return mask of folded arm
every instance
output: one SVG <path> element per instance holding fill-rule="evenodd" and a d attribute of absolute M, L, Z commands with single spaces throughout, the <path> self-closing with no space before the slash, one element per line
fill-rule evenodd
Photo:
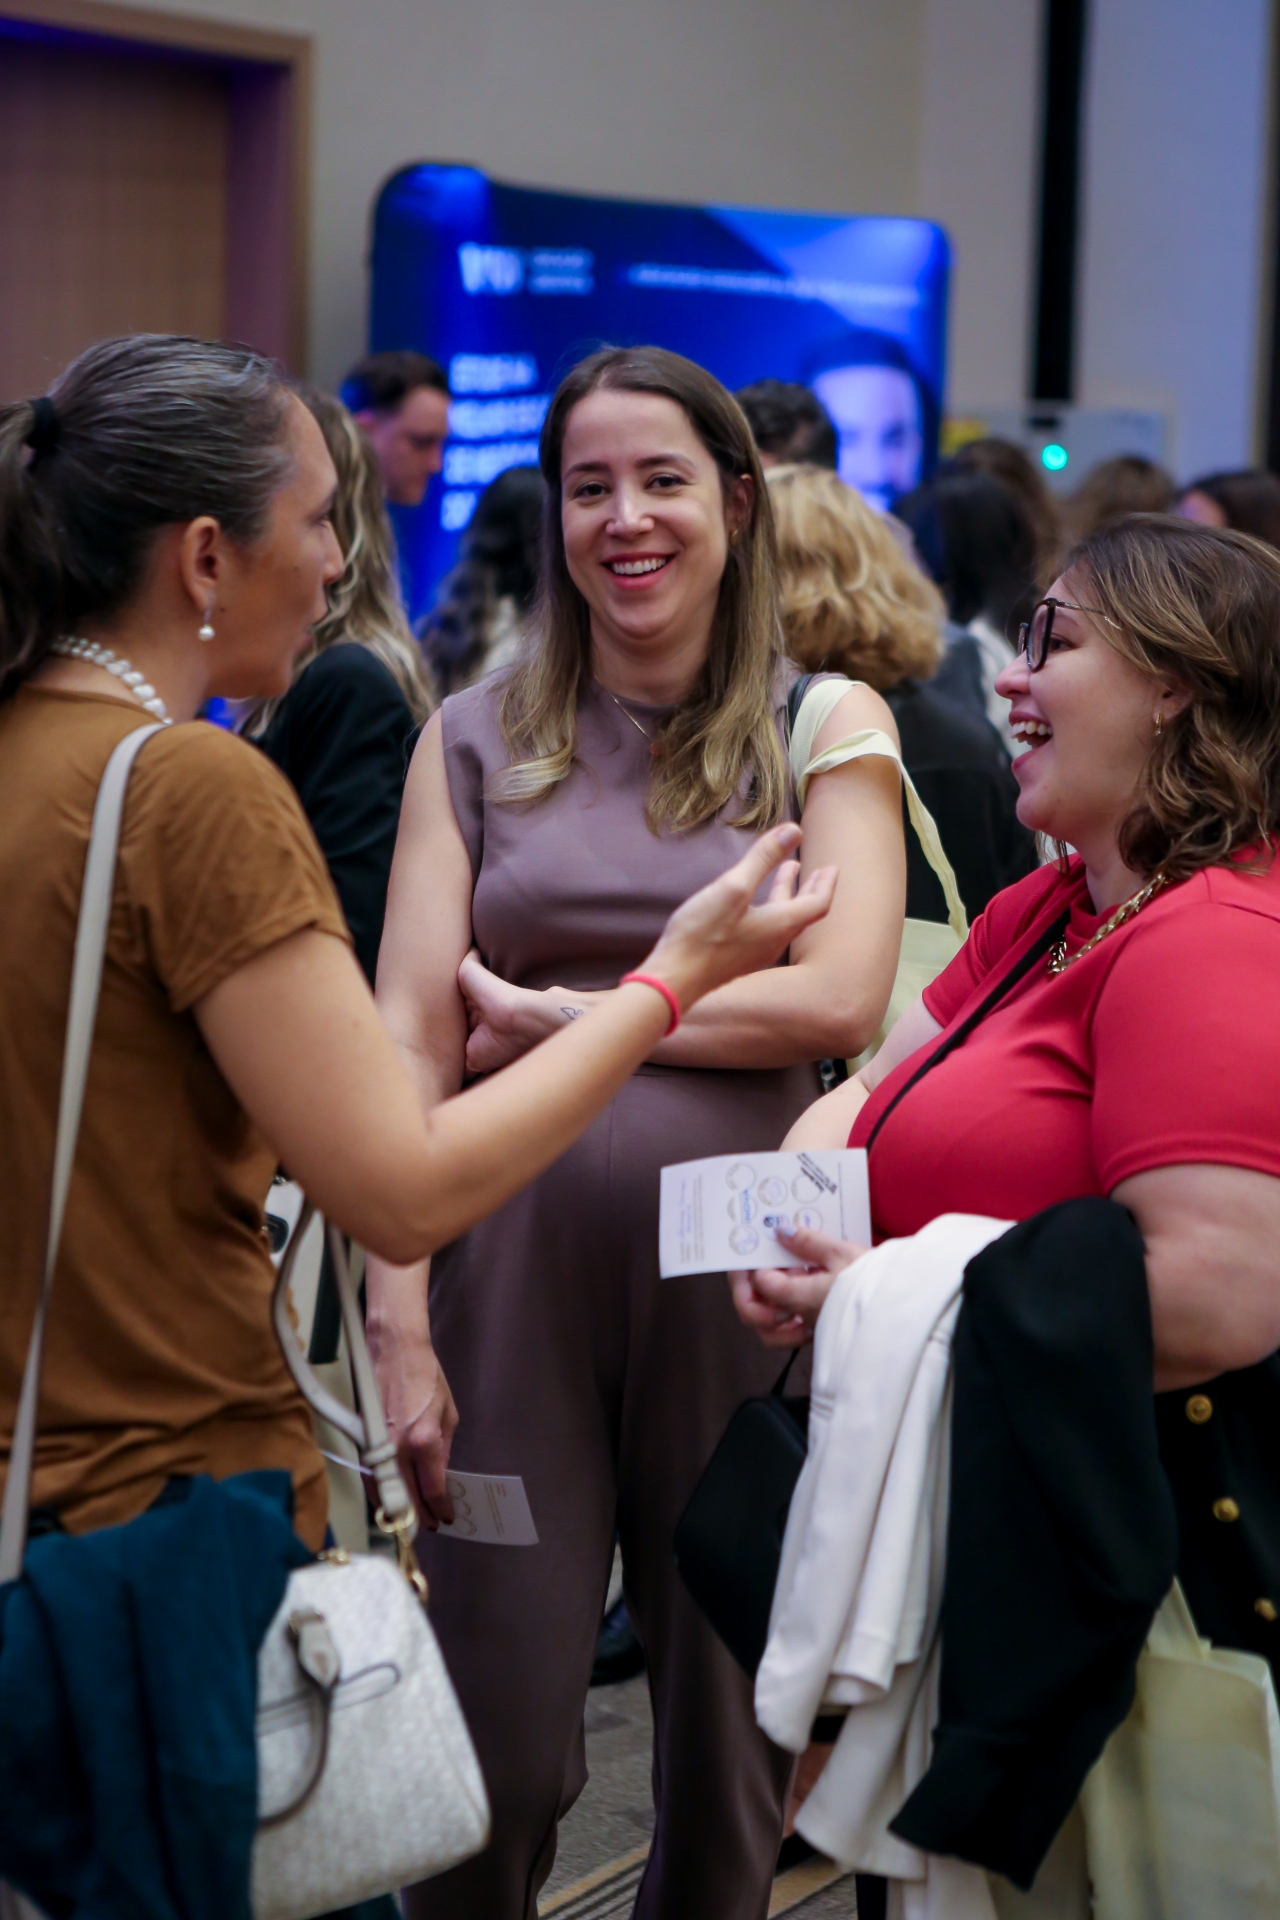
<path fill-rule="evenodd" d="M 676 1066 L 743 1069 L 776 1067 L 828 1057 L 849 1058 L 859 1053 L 879 1027 L 892 988 L 901 942 L 906 886 L 900 772 L 891 760 L 866 756 L 812 779 L 804 808 L 801 883 L 815 870 L 835 866 L 840 875 L 830 915 L 792 943 L 788 964 L 743 975 L 701 1001 L 674 1035 L 654 1049 L 654 1060 Z M 510 1060 L 597 1005 L 602 995 L 555 988 L 536 992 L 511 987 L 487 972 L 473 955 L 462 969 L 462 985 L 471 1006 L 473 1030 L 466 1054 L 469 1071 L 482 1073 Z M 876 727 L 897 741 L 896 726 L 885 702 L 867 687 L 856 687 L 843 697 L 816 738 L 815 753 L 859 730 Z"/>
<path fill-rule="evenodd" d="M 804 838 L 800 875 L 834 865 L 840 876 L 831 913 L 792 944 L 789 964 L 738 978 L 700 1003 L 677 1034 L 660 1044 L 653 1058 L 672 1065 L 763 1068 L 828 1057 L 853 1058 L 879 1029 L 893 984 L 901 943 L 906 883 L 901 777 L 896 765 L 885 757 L 866 756 L 812 779 L 802 814 Z M 896 724 L 886 703 L 871 688 L 854 687 L 835 707 L 815 740 L 814 754 L 862 729 L 877 728 L 897 742 Z"/>

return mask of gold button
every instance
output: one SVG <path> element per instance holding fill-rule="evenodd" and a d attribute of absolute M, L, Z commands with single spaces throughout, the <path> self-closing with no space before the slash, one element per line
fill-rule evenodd
<path fill-rule="evenodd" d="M 1278 1616 L 1278 1611 L 1276 1606 L 1270 1599 L 1263 1597 L 1254 1602 L 1254 1611 L 1267 1622 L 1275 1622 Z"/>
<path fill-rule="evenodd" d="M 1215 1501 L 1212 1510 L 1215 1518 L 1223 1522 L 1234 1522 L 1240 1517 L 1240 1509 L 1235 1500 L 1229 1497 L 1224 1497 Z"/>
<path fill-rule="evenodd" d="M 1194 1394 L 1187 1399 L 1185 1410 L 1188 1418 L 1193 1424 L 1204 1424 L 1212 1417 L 1213 1407 L 1211 1399 L 1203 1394 Z"/>

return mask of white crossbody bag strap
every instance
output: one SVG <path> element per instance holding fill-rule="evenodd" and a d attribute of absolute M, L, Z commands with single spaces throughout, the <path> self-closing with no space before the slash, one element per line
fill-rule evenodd
<path fill-rule="evenodd" d="M 305 1354 L 290 1311 L 289 1288 L 294 1264 L 316 1210 L 306 1201 L 278 1275 L 273 1304 L 276 1331 L 289 1369 L 313 1410 L 354 1441 L 363 1466 L 373 1475 L 377 1487 L 382 1529 L 411 1541 L 417 1529 L 416 1514 L 397 1465 L 395 1444 L 390 1439 L 367 1344 L 359 1300 L 359 1277 L 353 1273 L 344 1238 L 335 1226 L 327 1226 L 328 1244 L 333 1264 L 359 1412 L 347 1408 L 322 1385 Z"/>
<path fill-rule="evenodd" d="M 837 742 L 815 757 L 812 747 L 823 725 L 852 683 L 842 677 L 818 681 L 804 696 L 791 740 L 791 755 L 798 796 L 802 807 L 810 779 L 866 755 L 890 758 L 897 763 L 904 783 L 908 812 L 925 857 L 942 886 L 948 912 L 948 921 L 958 940 L 964 942 L 968 933 L 967 918 L 952 866 L 943 848 L 935 821 L 920 797 L 893 741 L 879 729 L 864 729 Z"/>
<path fill-rule="evenodd" d="M 100 989 L 113 894 L 118 842 L 127 785 L 138 750 L 161 726 L 142 726 L 117 745 L 108 762 L 96 799 L 84 878 L 76 938 L 55 1147 L 50 1215 L 43 1277 L 20 1394 L 0 1522 L 0 1584 L 18 1578 L 24 1556 L 34 1458 L 36 1426 L 44 1336 L 83 1104 L 90 1052 Z"/>

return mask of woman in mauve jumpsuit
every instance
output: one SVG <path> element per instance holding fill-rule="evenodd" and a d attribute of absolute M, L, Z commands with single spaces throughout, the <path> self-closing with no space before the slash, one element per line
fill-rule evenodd
<path fill-rule="evenodd" d="M 777 1367 L 735 1315 L 723 1274 L 660 1281 L 657 1254 L 659 1169 L 672 1161 L 774 1147 L 819 1089 L 813 1056 L 854 1049 L 836 1006 L 791 1065 L 708 1067 L 649 1061 L 549 1172 L 430 1263 L 431 1340 L 461 1416 L 449 1464 L 459 1470 L 522 1477 L 539 1542 L 519 1549 L 424 1535 L 432 1619 L 478 1750 L 494 1808 L 494 1838 L 484 1855 L 406 1894 L 408 1920 L 530 1920 L 555 1854 L 556 1825 L 586 1782 L 582 1716 L 617 1530 L 628 1606 L 646 1650 L 655 1721 L 653 1783 L 658 1820 L 636 1911 L 645 1920 L 764 1920 L 792 1762 L 756 1729 L 751 1685 L 687 1596 L 672 1562 L 673 1527 L 736 1406 L 770 1387 Z M 755 837 L 721 813 L 690 831 L 652 830 L 645 817 L 657 741 L 676 709 L 619 694 L 588 669 L 578 679 L 575 756 L 568 775 L 533 804 L 503 801 L 493 786 L 513 757 L 500 723 L 502 674 L 449 698 L 435 722 L 450 808 L 471 866 L 471 933 L 492 985 L 559 1024 L 638 964 L 674 905 L 734 862 Z M 875 1023 L 892 979 L 903 880 L 900 802 L 892 769 L 849 791 L 850 854 L 876 873 L 868 906 L 886 925 L 872 940 L 878 978 L 858 1017 Z M 646 498 L 620 508 L 618 541 L 663 539 L 662 509 L 642 526 Z M 861 689 L 845 698 L 857 725 L 885 725 L 877 697 Z M 781 736 L 792 669 L 775 658 L 771 706 Z M 544 444 L 544 469 L 559 502 L 559 446 Z M 762 486 L 752 527 L 752 538 L 770 538 Z M 744 424 L 739 472 L 759 472 Z M 825 803 L 829 857 L 840 801 Z M 675 357 L 641 349 L 660 368 Z M 393 877 L 391 925 L 401 910 Z"/>

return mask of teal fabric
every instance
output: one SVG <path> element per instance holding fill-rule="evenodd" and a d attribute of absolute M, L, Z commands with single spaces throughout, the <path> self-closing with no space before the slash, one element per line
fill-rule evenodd
<path fill-rule="evenodd" d="M 173 1484 L 158 1504 L 127 1525 L 80 1536 L 53 1534 L 30 1541 L 21 1579 L 0 1589 L 0 1877 L 26 1893 L 54 1920 L 250 1920 L 249 1871 L 257 1808 L 255 1721 L 257 1652 L 292 1571 L 313 1557 L 292 1531 L 292 1491 L 287 1473 L 264 1470 L 217 1483 L 205 1476 Z"/>

